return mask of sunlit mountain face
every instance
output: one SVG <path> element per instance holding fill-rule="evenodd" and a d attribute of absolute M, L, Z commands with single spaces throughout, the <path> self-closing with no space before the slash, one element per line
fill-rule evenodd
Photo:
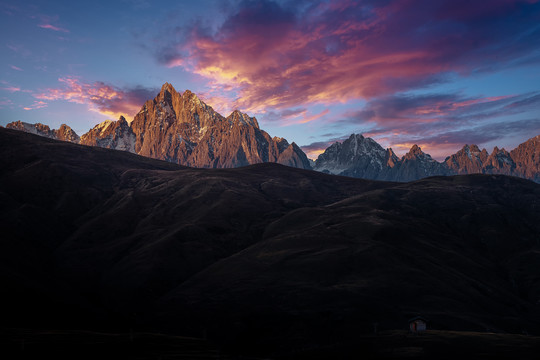
<path fill-rule="evenodd" d="M 191 90 L 219 113 L 228 114 L 237 109 L 256 119 L 268 133 L 299 144 L 309 157 L 314 159 L 334 142 L 346 140 L 351 133 L 361 133 L 403 156 L 415 143 L 439 162 L 468 143 L 492 150 L 493 146 L 509 149 L 540 133 L 539 106 L 539 25 L 540 4 L 536 1 L 495 0 L 487 6 L 484 1 L 345 1 L 204 1 L 194 2 L 126 0 L 119 2 L 70 3 L 66 1 L 37 2 L 33 4 L 9 1 L 0 4 L 0 28 L 3 34 L 0 61 L 0 125 L 19 120 L 30 123 L 40 122 L 57 130 L 63 122 L 80 135 L 104 120 L 115 120 L 123 115 L 129 123 L 147 99 L 153 99 L 164 82 L 172 83 L 178 91 Z"/>

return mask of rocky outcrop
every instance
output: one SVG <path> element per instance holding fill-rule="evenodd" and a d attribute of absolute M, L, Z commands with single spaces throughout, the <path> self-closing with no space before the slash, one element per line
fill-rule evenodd
<path fill-rule="evenodd" d="M 80 138 L 70 127 L 65 124 L 62 124 L 58 130 L 53 130 L 57 139 L 62 141 L 66 141 L 75 143 L 79 143 L 80 142 Z"/>
<path fill-rule="evenodd" d="M 518 176 L 530 179 L 540 183 L 540 135 L 526 141 L 510 152 L 510 156 L 515 164 L 515 168 L 512 174 Z"/>
<path fill-rule="evenodd" d="M 81 137 L 80 143 L 84 145 L 95 146 L 112 149 L 132 152 L 135 153 L 135 149 L 136 137 L 131 128 L 124 117 L 122 115 L 117 122 L 108 120 L 97 125 Z"/>
<path fill-rule="evenodd" d="M 409 181 L 431 176 L 442 175 L 449 175 L 451 172 L 445 165 L 440 163 L 433 159 L 430 155 L 423 152 L 420 147 L 415 144 L 405 156 L 394 166 L 385 180 L 400 181 Z"/>
<path fill-rule="evenodd" d="M 445 163 L 454 173 L 459 174 L 482 173 L 483 168 L 489 155 L 485 149 L 480 150 L 477 145 L 466 145 L 455 154 L 452 155 L 445 160 Z"/>
<path fill-rule="evenodd" d="M 510 154 L 504 148 L 500 149 L 497 147 L 495 147 L 492 152 L 483 163 L 482 172 L 485 173 L 496 174 L 511 175 L 515 173 L 516 165 Z"/>
<path fill-rule="evenodd" d="M 13 129 L 34 134 L 54 139 L 76 143 L 79 143 L 80 139 L 78 135 L 68 126 L 63 123 L 58 130 L 52 129 L 51 130 L 49 126 L 39 123 L 32 124 L 20 121 L 15 121 L 17 122 L 8 123 L 5 128 Z"/>

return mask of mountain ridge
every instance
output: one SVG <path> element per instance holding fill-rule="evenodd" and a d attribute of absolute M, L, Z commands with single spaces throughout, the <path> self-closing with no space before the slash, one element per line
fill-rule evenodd
<path fill-rule="evenodd" d="M 327 148 L 316 160 L 313 169 L 319 171 L 340 175 L 377 180 L 406 182 L 432 176 L 440 176 L 478 174 L 500 174 L 520 177 L 540 182 L 540 136 L 534 137 L 524 142 L 509 152 L 503 148 L 495 147 L 491 154 L 485 149 L 480 150 L 479 146 L 466 144 L 454 154 L 450 155 L 442 162 L 438 162 L 428 154 L 423 152 L 419 146 L 414 144 L 408 152 L 399 159 L 390 147 L 385 150 L 374 140 L 354 133 L 342 143 L 336 142 Z"/>
<path fill-rule="evenodd" d="M 301 147 L 282 138 L 272 137 L 260 128 L 257 119 L 236 109 L 226 118 L 215 111 L 188 89 L 179 94 L 170 83 L 165 83 L 154 99 L 147 100 L 130 122 L 122 116 L 116 121 L 107 120 L 95 126 L 80 137 L 68 126 L 63 123 L 57 131 L 39 123 L 31 124 L 18 121 L 9 123 L 6 127 L 55 139 L 88 145 L 126 151 L 191 167 L 212 168 L 229 168 L 267 162 L 274 162 L 289 166 L 358 178 L 377 180 L 407 182 L 431 176 L 443 176 L 480 173 L 511 175 L 540 182 L 540 135 L 526 141 L 510 151 L 496 147 L 491 153 L 473 144 L 467 144 L 440 163 L 415 144 L 404 156 L 398 157 L 391 148 L 385 149 L 373 139 L 359 134 L 352 134 L 345 141 L 332 143 L 315 161 L 307 158 Z"/>
<path fill-rule="evenodd" d="M 311 169 L 307 156 L 295 143 L 289 144 L 286 139 L 272 137 L 259 127 L 258 120 L 236 109 L 226 118 L 199 99 L 197 95 L 188 90 L 181 94 L 169 83 L 165 83 L 155 98 L 146 101 L 132 121 L 127 121 L 122 115 L 118 121 L 107 120 L 95 126 L 79 138 L 67 125 L 62 125 L 59 130 L 51 130 L 47 125 L 24 123 L 20 121 L 9 123 L 6 127 L 47 137 L 87 145 L 126 151 L 187 166 L 205 168 L 228 168 L 266 162 L 274 162 L 289 166 Z"/>

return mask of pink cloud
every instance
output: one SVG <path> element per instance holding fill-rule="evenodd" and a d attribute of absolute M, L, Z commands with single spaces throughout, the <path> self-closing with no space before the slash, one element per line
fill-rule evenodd
<path fill-rule="evenodd" d="M 18 71 L 22 71 L 24 70 L 18 67 L 13 65 L 9 65 L 11 69 Z"/>
<path fill-rule="evenodd" d="M 118 117 L 122 115 L 130 118 L 138 112 L 146 100 L 153 98 L 158 91 L 154 89 L 148 89 L 140 87 L 128 88 L 121 88 L 102 82 L 86 83 L 75 77 L 63 77 L 58 79 L 63 86 L 58 88 L 50 88 L 43 91 L 36 92 L 32 95 L 39 100 L 44 100 L 55 101 L 62 100 L 80 104 L 86 104 L 91 111 L 95 111 L 107 116 Z"/>
<path fill-rule="evenodd" d="M 3 98 L 0 101 L 0 108 L 4 108 L 8 106 L 11 107 L 13 105 L 13 101 L 9 99 Z"/>
<path fill-rule="evenodd" d="M 12 86 L 8 86 L 6 87 L 0 88 L 2 90 L 7 91 L 12 93 L 21 91 L 22 90 L 18 87 Z"/>
<path fill-rule="evenodd" d="M 68 33 L 71 32 L 67 29 L 55 26 L 51 24 L 38 24 L 37 26 L 44 29 L 49 29 L 55 31 Z"/>
<path fill-rule="evenodd" d="M 62 27 L 58 25 L 59 21 L 59 16 L 57 15 L 52 16 L 43 14 L 34 14 L 36 15 L 32 15 L 28 16 L 32 19 L 36 19 L 40 22 L 36 25 L 40 28 L 51 30 L 58 32 L 60 32 L 69 33 L 70 31 L 66 28 Z"/>
<path fill-rule="evenodd" d="M 42 101 L 34 101 L 32 105 L 25 107 L 23 107 L 23 109 L 29 111 L 29 110 L 33 110 L 47 107 L 48 105 L 46 102 Z"/>
<path fill-rule="evenodd" d="M 421 87 L 442 81 L 451 73 L 467 74 L 487 65 L 496 66 L 526 55 L 534 43 L 525 38 L 510 48 L 506 44 L 509 39 L 515 40 L 516 34 L 525 33 L 536 20 L 520 7 L 530 6 L 529 2 L 504 0 L 490 2 L 489 10 L 480 2 L 466 3 L 447 0 L 436 2 L 425 0 L 418 1 L 398 0 L 391 2 L 359 1 L 338 1 L 310 5 L 302 10 L 287 8 L 270 1 L 244 2 L 214 33 L 198 24 L 186 30 L 181 40 L 163 44 L 156 55 L 166 66 L 185 68 L 208 79 L 213 86 L 229 86 L 237 92 L 233 107 L 252 112 L 261 112 L 270 109 L 282 109 L 318 103 L 327 104 L 344 103 L 353 99 L 369 99 Z M 488 32 L 485 23 L 497 24 L 504 18 L 517 19 Z"/>

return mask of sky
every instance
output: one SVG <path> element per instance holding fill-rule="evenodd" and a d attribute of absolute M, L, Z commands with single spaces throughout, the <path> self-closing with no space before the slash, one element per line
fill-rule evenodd
<path fill-rule="evenodd" d="M 155 97 L 164 83 L 169 81 L 180 93 L 188 89 L 226 117 L 236 108 L 257 118 L 261 127 L 271 135 L 285 138 L 299 145 L 313 159 L 335 141 L 343 141 L 353 133 L 362 133 L 403 156 L 414 143 L 440 161 L 467 144 L 476 144 L 491 151 L 494 146 L 512 149 L 525 140 L 540 134 L 540 2 L 536 0 L 345 0 L 311 1 L 266 0 L 260 1 L 220 0 L 177 1 L 117 0 L 84 2 L 74 1 L 0 1 L 0 125 L 19 120 L 31 123 L 40 122 L 56 129 L 64 122 L 81 135 L 105 119 L 116 120 L 121 114 L 130 120 L 146 101 Z"/>

